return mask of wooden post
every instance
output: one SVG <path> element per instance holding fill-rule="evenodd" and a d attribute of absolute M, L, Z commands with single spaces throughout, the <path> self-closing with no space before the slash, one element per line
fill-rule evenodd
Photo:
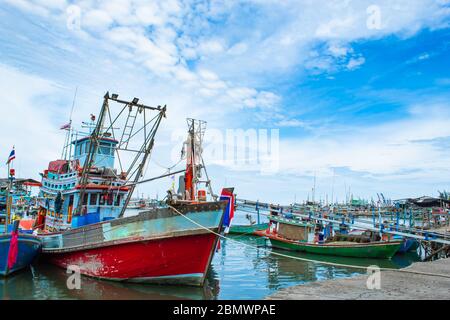
<path fill-rule="evenodd" d="M 257 219 L 257 223 L 259 226 L 260 222 L 260 213 L 259 204 L 259 200 L 257 200 L 256 205 Z"/>
<path fill-rule="evenodd" d="M 8 160 L 8 166 L 7 170 L 8 170 L 7 174 L 8 182 L 7 186 L 6 205 L 5 226 L 5 234 L 9 233 L 8 232 L 8 227 L 10 216 L 11 209 L 10 194 L 11 183 L 10 176 L 10 163 Z"/>

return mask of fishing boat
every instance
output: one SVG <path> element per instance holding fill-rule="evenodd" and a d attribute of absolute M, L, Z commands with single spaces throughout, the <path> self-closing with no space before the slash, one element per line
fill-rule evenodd
<path fill-rule="evenodd" d="M 215 195 L 211 201 L 206 201 L 206 190 L 197 190 L 201 170 L 204 166 L 200 165 L 202 133 L 192 120 L 186 147 L 187 164 L 186 169 L 142 181 L 143 174 L 153 148 L 156 132 L 165 115 L 166 107 L 151 107 L 139 103 L 137 97 L 131 101 L 120 100 L 116 94 L 111 95 L 106 93 L 97 123 L 91 116 L 90 131 L 81 138 L 79 133 L 69 135 L 76 137 L 70 144 L 69 158 L 51 162 L 48 169 L 43 173 L 40 216 L 38 223 L 43 244 L 43 256 L 50 262 L 62 268 L 73 266 L 79 268 L 81 274 L 101 279 L 142 283 L 203 286 L 213 256 L 217 248 L 226 210 L 231 204 L 226 201 L 217 201 Z M 166 207 L 141 212 L 133 217 L 125 215 L 129 203 L 138 184 L 172 176 L 183 172 L 181 194 L 169 191 Z M 123 156 L 119 162 L 120 172 L 115 167 L 115 159 L 123 151 L 134 152 L 135 156 L 126 169 Z M 122 122 L 123 132 L 117 134 L 118 118 L 128 112 L 128 117 Z M 139 135 L 143 135 L 134 146 L 132 140 Z M 122 106 L 114 113 L 111 104 Z M 156 116 L 149 116 L 148 112 L 157 112 Z M 143 121 L 139 124 L 138 117 Z"/>
<path fill-rule="evenodd" d="M 147 204 L 145 200 L 143 199 L 132 199 L 129 204 L 128 207 L 128 209 L 141 210 L 143 210 L 147 208 Z"/>
<path fill-rule="evenodd" d="M 411 251 L 417 250 L 417 240 L 408 238 L 405 238 L 401 236 L 393 236 L 393 239 L 398 240 L 402 242 L 401 246 L 397 253 L 399 253 L 403 254 L 408 252 Z"/>
<path fill-rule="evenodd" d="M 19 270 L 29 267 L 38 254 L 41 247 L 41 243 L 40 239 L 32 235 L 21 233 L 18 229 L 18 220 L 17 220 L 11 233 L 6 233 L 0 234 L 0 276 L 6 277 Z"/>
<path fill-rule="evenodd" d="M 82 274 L 102 279 L 143 283 L 166 284 L 176 284 L 200 286 L 204 283 L 209 266 L 217 245 L 218 238 L 216 234 L 220 233 L 225 203 L 206 203 L 182 204 L 176 211 L 170 208 L 158 209 L 130 217 L 116 219 L 69 230 L 62 233 L 51 234 L 44 236 L 43 252 L 53 264 L 65 268 L 72 266 L 78 266 Z"/>
<path fill-rule="evenodd" d="M 255 205 L 256 215 L 257 220 L 255 221 L 252 216 L 247 210 L 247 214 L 245 216 L 249 223 L 250 224 L 231 225 L 229 229 L 229 234 L 242 235 L 255 235 L 255 232 L 265 230 L 269 227 L 269 223 L 261 223 L 260 210 L 259 206 L 259 202 L 255 202 L 254 205 Z"/>
<path fill-rule="evenodd" d="M 342 235 L 338 234 L 332 235 L 329 230 L 325 230 L 323 233 L 318 230 L 316 224 L 306 221 L 301 221 L 296 219 L 277 216 L 270 216 L 271 227 L 264 231 L 255 232 L 260 236 L 266 237 L 270 240 L 272 247 L 282 249 L 325 255 L 365 258 L 375 258 L 390 259 L 401 247 L 403 241 L 383 241 L 377 238 L 372 234 L 365 236 Z M 328 237 L 324 236 L 328 233 Z"/>
<path fill-rule="evenodd" d="M 270 225 L 267 223 L 259 223 L 261 224 L 245 225 L 239 225 L 231 226 L 230 229 L 229 234 L 244 235 L 251 235 L 258 231 L 262 231 L 267 229 Z"/>
<path fill-rule="evenodd" d="M 12 161 L 15 157 L 15 151 L 13 150 L 8 161 L 8 179 L 2 181 L 5 188 L 2 188 L 3 193 L 3 197 L 1 202 L 4 209 L 0 211 L 0 276 L 6 277 L 19 270 L 29 267 L 40 251 L 41 245 L 40 239 L 32 235 L 26 234 L 19 228 L 21 216 L 18 212 L 13 212 L 13 204 L 17 205 L 16 200 L 23 197 L 22 178 L 16 183 L 14 168 L 10 168 Z"/>

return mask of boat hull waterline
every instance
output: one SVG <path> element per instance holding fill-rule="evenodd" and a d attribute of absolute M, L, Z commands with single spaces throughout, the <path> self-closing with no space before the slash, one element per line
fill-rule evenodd
<path fill-rule="evenodd" d="M 131 217 L 113 220 L 67 231 L 61 234 L 55 234 L 44 236 L 43 254 L 52 263 L 60 267 L 65 268 L 72 266 L 78 267 L 81 274 L 92 277 L 109 280 L 157 284 L 166 284 L 200 286 L 204 284 L 211 261 L 217 247 L 218 238 L 217 233 L 221 233 L 225 204 L 204 203 L 206 204 L 187 205 L 182 208 L 177 208 L 186 218 L 167 208 L 154 210 Z M 94 239 L 90 241 L 83 241 L 83 239 Z"/>

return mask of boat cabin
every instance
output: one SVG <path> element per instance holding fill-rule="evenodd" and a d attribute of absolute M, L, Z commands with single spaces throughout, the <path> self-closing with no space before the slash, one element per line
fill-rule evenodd
<path fill-rule="evenodd" d="M 118 141 L 107 137 L 102 137 L 93 159 L 93 165 L 88 175 L 88 182 L 84 188 L 80 185 L 82 171 L 90 151 L 90 140 L 88 136 L 71 142 L 74 148 L 72 160 L 58 160 L 50 162 L 48 168 L 42 175 L 42 186 L 40 192 L 39 203 L 41 208 L 40 217 L 40 224 L 44 225 L 46 231 L 53 232 L 74 228 L 118 217 L 124 204 L 129 187 L 123 187 L 126 181 L 124 173 L 118 173 L 114 167 L 115 161 L 115 151 Z M 84 189 L 83 203 L 80 203 L 81 193 Z"/>
<path fill-rule="evenodd" d="M 105 137 L 100 139 L 98 148 L 96 153 L 94 157 L 94 162 L 93 166 L 99 168 L 103 167 L 110 168 L 114 168 L 115 153 L 114 154 L 118 141 Z M 89 137 L 84 138 L 80 139 L 73 142 L 74 146 L 74 159 L 78 161 L 81 167 L 85 166 L 85 162 L 90 150 L 91 145 Z"/>

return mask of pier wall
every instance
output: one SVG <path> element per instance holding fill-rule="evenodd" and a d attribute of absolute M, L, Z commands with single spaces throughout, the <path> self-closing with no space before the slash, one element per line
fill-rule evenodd
<path fill-rule="evenodd" d="M 369 275 L 362 275 L 350 278 L 328 280 L 309 283 L 286 288 L 279 291 L 267 297 L 266 300 L 411 300 L 415 299 L 426 300 L 450 300 L 450 259 L 443 259 L 430 262 L 421 262 L 415 263 L 404 269 L 428 273 L 447 275 L 449 277 L 442 277 L 391 271 L 381 271 L 380 284 L 380 289 L 368 289 L 367 282 Z"/>

